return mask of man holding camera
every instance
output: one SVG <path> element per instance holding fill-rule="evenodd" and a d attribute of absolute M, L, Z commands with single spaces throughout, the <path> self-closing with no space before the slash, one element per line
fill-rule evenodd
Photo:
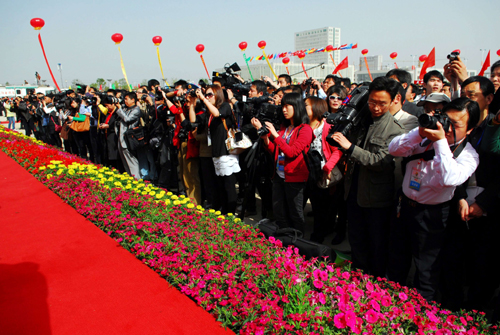
<path fill-rule="evenodd" d="M 384 277 L 386 273 L 386 264 L 390 213 L 394 198 L 394 171 L 395 165 L 393 157 L 389 154 L 388 147 L 390 141 L 395 137 L 403 133 L 404 129 L 394 118 L 389 111 L 398 93 L 397 83 L 386 77 L 378 77 L 369 86 L 368 106 L 369 112 L 353 135 L 353 144 L 340 132 L 334 133 L 332 137 L 346 152 L 349 156 L 345 177 L 345 196 L 347 203 L 348 230 L 349 240 L 351 245 L 353 265 L 377 277 Z"/>
<path fill-rule="evenodd" d="M 457 186 L 461 185 L 473 174 L 479 163 L 479 156 L 466 138 L 479 121 L 479 105 L 467 98 L 460 98 L 451 102 L 444 107 L 443 111 L 432 116 L 425 114 L 419 118 L 419 126 L 408 133 L 394 138 L 389 145 L 389 153 L 395 156 L 405 157 L 405 174 L 402 187 L 403 194 L 400 199 L 399 216 L 406 231 L 406 236 L 391 242 L 399 245 L 399 251 L 404 252 L 409 244 L 416 267 L 414 285 L 418 292 L 429 302 L 435 299 L 442 265 L 440 254 L 444 241 L 445 230 L 450 212 L 450 204 Z M 407 264 L 398 264 L 402 267 L 407 267 Z"/>

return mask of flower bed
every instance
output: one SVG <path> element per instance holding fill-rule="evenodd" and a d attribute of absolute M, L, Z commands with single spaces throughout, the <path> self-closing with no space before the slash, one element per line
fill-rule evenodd
<path fill-rule="evenodd" d="M 190 201 L 105 167 L 96 166 L 77 157 L 0 127 L 0 149 L 14 159 L 77 211 L 117 241 L 139 259 L 217 318 L 224 325 L 241 334 L 387 334 L 430 334 L 462 334 L 497 333 L 497 327 L 488 327 L 483 313 L 452 313 L 429 304 L 414 290 L 380 279 L 375 279 L 358 271 L 349 271 L 349 267 L 340 267 L 323 260 L 305 260 L 291 247 L 284 249 L 279 240 L 267 239 L 232 215 L 221 216 L 219 212 L 207 211 L 193 205 Z"/>

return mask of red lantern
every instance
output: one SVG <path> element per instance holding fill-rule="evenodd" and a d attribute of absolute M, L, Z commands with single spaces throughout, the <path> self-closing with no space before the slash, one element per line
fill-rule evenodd
<path fill-rule="evenodd" d="M 264 49 L 266 46 L 266 42 L 264 41 L 260 41 L 259 43 L 258 41 L 258 46 L 260 49 Z"/>
<path fill-rule="evenodd" d="M 500 49 L 498 50 L 497 51 L 497 55 L 500 56 Z"/>
<path fill-rule="evenodd" d="M 241 51 L 245 51 L 248 45 L 247 42 L 242 42 L 239 44 L 239 49 L 240 47 Z"/>
<path fill-rule="evenodd" d="M 455 53 L 455 52 L 459 54 L 461 53 L 460 49 L 457 49 L 452 51 L 453 52 Z"/>
<path fill-rule="evenodd" d="M 328 45 L 325 49 L 328 53 L 329 52 L 333 51 L 334 47 L 332 45 Z"/>
<path fill-rule="evenodd" d="M 398 55 L 397 52 L 394 52 L 390 54 L 390 58 L 393 59 L 397 58 Z"/>
<path fill-rule="evenodd" d="M 361 51 L 362 55 L 366 55 L 368 53 L 368 49 L 364 49 Z"/>
<path fill-rule="evenodd" d="M 198 44 L 196 47 L 196 51 L 200 53 L 200 54 L 204 51 L 204 47 L 205 48 L 203 44 Z"/>
<path fill-rule="evenodd" d="M 298 59 L 302 59 L 307 55 L 303 52 L 301 52 L 296 55 L 300 58 Z"/>
<path fill-rule="evenodd" d="M 427 60 L 427 55 L 422 55 L 419 57 L 419 61 L 421 62 L 425 62 L 426 58 Z"/>
<path fill-rule="evenodd" d="M 119 44 L 121 43 L 123 39 L 123 35 L 118 33 L 111 35 L 111 39 L 116 43 L 114 44 Z"/>
<path fill-rule="evenodd" d="M 288 57 L 284 57 L 286 58 L 283 58 L 282 62 L 286 65 L 290 62 L 290 59 Z"/>
<path fill-rule="evenodd" d="M 153 43 L 157 46 L 159 46 L 162 42 L 162 37 L 160 36 L 154 36 L 152 39 Z"/>
<path fill-rule="evenodd" d="M 34 27 L 35 30 L 40 30 L 45 24 L 44 20 L 40 18 L 34 18 L 30 20 L 30 24 Z"/>

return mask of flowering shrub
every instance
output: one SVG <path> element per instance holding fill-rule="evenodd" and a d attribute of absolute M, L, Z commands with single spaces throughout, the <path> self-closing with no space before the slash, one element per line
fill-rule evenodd
<path fill-rule="evenodd" d="M 425 301 L 416 291 L 379 278 L 375 279 L 358 271 L 350 271 L 348 267 L 340 267 L 323 260 L 304 260 L 293 247 L 283 248 L 280 241 L 272 238 L 268 239 L 230 214 L 223 216 L 213 210 L 207 211 L 193 205 L 189 199 L 181 197 L 105 167 L 100 167 L 16 133 L 0 128 L 0 149 L 14 159 L 77 211 L 105 232 L 161 276 L 212 314 L 224 325 L 242 334 L 432 334 L 497 334 L 497 326 L 489 327 L 482 312 L 451 313 Z"/>

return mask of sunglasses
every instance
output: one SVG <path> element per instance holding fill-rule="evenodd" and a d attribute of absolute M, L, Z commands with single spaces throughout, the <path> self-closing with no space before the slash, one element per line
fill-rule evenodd
<path fill-rule="evenodd" d="M 336 96 L 331 95 L 330 97 L 329 95 L 329 100 L 337 100 L 341 101 L 344 99 L 340 98 L 342 97 Z"/>
<path fill-rule="evenodd" d="M 212 93 L 209 93 L 205 94 L 205 97 L 209 99 L 210 98 L 214 96 L 214 94 Z"/>

